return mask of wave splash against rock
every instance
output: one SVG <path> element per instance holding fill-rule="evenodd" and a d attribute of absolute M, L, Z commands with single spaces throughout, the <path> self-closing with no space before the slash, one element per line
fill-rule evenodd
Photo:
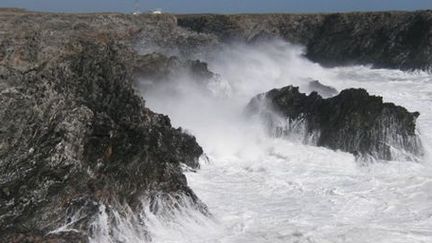
<path fill-rule="evenodd" d="M 266 93 L 257 96 L 251 100 L 247 107 L 248 114 L 258 114 L 276 136 L 287 136 L 293 133 L 300 133 L 303 141 L 336 150 L 346 151 L 364 159 L 373 158 L 381 160 L 414 160 L 424 152 L 415 128 L 417 116 L 421 115 L 417 112 L 411 113 L 401 106 L 397 106 L 392 103 L 383 103 L 382 97 L 370 96 L 365 89 L 345 89 L 339 95 L 325 99 L 315 92 L 308 95 L 299 92 L 299 87 L 288 86 L 280 89 L 274 89 Z"/>

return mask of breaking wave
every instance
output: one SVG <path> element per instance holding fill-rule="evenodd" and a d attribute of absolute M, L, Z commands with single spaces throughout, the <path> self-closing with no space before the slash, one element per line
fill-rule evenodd
<path fill-rule="evenodd" d="M 115 220 L 119 222 L 115 239 L 121 242 L 139 242 L 151 240 L 156 242 L 422 242 L 432 240 L 432 172 L 429 154 L 432 135 L 432 75 L 423 72 L 409 73 L 396 70 L 374 69 L 364 66 L 324 68 L 303 58 L 303 48 L 280 41 L 275 41 L 253 45 L 233 44 L 198 57 L 208 63 L 210 70 L 218 74 L 211 82 L 198 83 L 185 74 L 179 74 L 166 82 L 157 83 L 153 80 L 142 80 L 141 89 L 150 109 L 169 115 L 174 126 L 181 126 L 196 136 L 198 142 L 205 150 L 208 162 L 201 160 L 201 170 L 186 172 L 189 184 L 203 202 L 207 204 L 210 215 L 206 215 L 186 203 L 172 210 L 169 216 L 162 216 L 151 211 L 149 205 L 143 207 L 142 217 L 132 214 L 115 216 Z M 251 98 L 260 93 L 292 84 L 300 87 L 301 91 L 308 92 L 307 86 L 310 80 L 316 80 L 340 90 L 353 87 L 366 88 L 371 94 L 383 96 L 384 100 L 404 106 L 410 111 L 419 110 L 418 129 L 426 150 L 424 158 L 418 163 L 402 160 L 360 165 L 351 154 L 313 146 L 313 138 L 306 143 L 300 139 L 283 139 L 277 136 L 270 136 L 261 121 L 243 116 L 244 109 Z M 114 236 L 105 229 L 109 223 L 102 207 L 99 219 L 95 227 L 97 234 L 95 241 L 110 242 Z M 280 122 L 281 126 L 300 135 L 304 124 Z"/>

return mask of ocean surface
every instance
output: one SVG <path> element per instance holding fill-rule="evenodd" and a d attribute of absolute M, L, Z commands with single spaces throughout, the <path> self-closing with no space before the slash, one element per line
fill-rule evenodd
<path fill-rule="evenodd" d="M 154 242 L 370 242 L 432 242 L 432 161 L 430 156 L 432 132 L 432 75 L 424 72 L 405 72 L 397 70 L 375 69 L 365 66 L 325 68 L 304 58 L 302 47 L 279 41 L 249 46 L 232 44 L 216 51 L 203 54 L 200 59 L 208 62 L 210 70 L 218 74 L 210 83 L 200 83 L 191 79 L 187 73 L 180 73 L 165 83 L 154 85 L 143 93 L 146 103 L 152 110 L 169 115 L 174 126 L 181 127 L 196 137 L 206 154 L 201 160 L 201 168 L 195 172 L 186 172 L 189 185 L 207 206 L 212 216 L 207 217 L 186 205 L 170 217 L 159 217 L 147 212 L 146 228 Z M 370 94 L 383 96 L 384 101 L 404 106 L 410 111 L 422 113 L 416 122 L 425 150 L 425 156 L 417 162 L 407 161 L 380 161 L 366 164 L 357 162 L 351 154 L 303 144 L 300 140 L 269 137 L 260 121 L 245 118 L 243 110 L 253 96 L 275 88 L 280 88 L 291 84 L 308 93 L 307 85 L 312 79 L 340 90 L 347 88 L 366 88 Z M 140 241 L 139 230 L 128 230 L 128 223 L 121 231 L 123 239 L 129 242 Z M 150 80 L 142 80 L 143 85 L 150 84 Z"/>

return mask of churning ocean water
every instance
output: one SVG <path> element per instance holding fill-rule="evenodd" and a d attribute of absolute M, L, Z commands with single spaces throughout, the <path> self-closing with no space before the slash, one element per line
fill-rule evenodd
<path fill-rule="evenodd" d="M 368 242 L 432 242 L 432 162 L 429 156 L 432 140 L 432 75 L 424 72 L 405 72 L 397 70 L 375 69 L 365 66 L 324 68 L 307 60 L 303 55 L 303 48 L 276 40 L 275 42 L 250 46 L 234 44 L 199 58 L 209 63 L 209 69 L 218 74 L 212 81 L 204 84 L 191 80 L 187 74 L 179 75 L 168 82 L 157 85 L 143 94 L 150 109 L 169 115 L 174 126 L 180 126 L 195 136 L 207 155 L 201 161 L 201 170 L 186 173 L 189 185 L 203 202 L 207 204 L 211 216 L 207 217 L 186 206 L 178 211 L 171 217 L 158 217 L 147 213 L 146 229 L 154 242 Z M 300 86 L 300 91 L 309 92 L 306 87 L 312 79 L 340 90 L 347 88 L 366 88 L 370 94 L 383 96 L 384 101 L 404 106 L 411 112 L 418 111 L 422 114 L 417 121 L 417 127 L 426 151 L 425 157 L 418 162 L 402 161 L 378 162 L 366 164 L 357 162 L 352 154 L 304 144 L 295 139 L 274 138 L 267 135 L 261 122 L 243 117 L 243 110 L 252 97 L 260 93 L 290 85 Z M 131 242 L 141 240 L 136 230 L 129 230 L 125 223 L 124 239 Z"/>

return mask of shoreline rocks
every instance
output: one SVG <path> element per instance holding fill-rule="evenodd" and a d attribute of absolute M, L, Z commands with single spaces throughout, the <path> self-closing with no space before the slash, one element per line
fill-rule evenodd
<path fill-rule="evenodd" d="M 417 70 L 432 71 L 432 10 L 407 12 L 398 11 L 380 12 L 365 12 L 318 14 L 243 14 L 230 15 L 208 14 L 177 15 L 179 26 L 199 33 L 213 35 L 222 42 L 238 41 L 243 42 L 254 42 L 259 39 L 266 40 L 273 38 L 279 38 L 292 43 L 302 45 L 306 47 L 305 57 L 324 66 L 361 65 L 372 65 L 376 68 L 388 68 L 406 70 Z"/>
<path fill-rule="evenodd" d="M 108 34 L 101 40 L 84 37 L 71 40 L 46 62 L 29 62 L 34 68 L 25 70 L 19 69 L 13 64 L 0 64 L 0 79 L 1 83 L 0 98 L 0 189 L 0 242 L 17 242 L 27 239 L 32 242 L 82 242 L 92 236 L 91 223 L 99 216 L 99 208 L 103 205 L 109 206 L 106 211 L 109 216 L 114 210 L 121 212 L 123 205 L 139 211 L 142 197 L 152 202 L 154 195 L 164 194 L 171 195 L 167 200 L 180 200 L 184 197 L 193 202 L 198 211 L 206 213 L 205 206 L 187 185 L 186 178 L 182 172 L 181 163 L 197 169 L 199 157 L 204 153 L 194 137 L 172 127 L 168 117 L 149 110 L 141 97 L 136 94 L 133 85 L 133 74 L 142 65 L 134 52 Z M 75 233 L 49 233 L 65 225 Z"/>
<path fill-rule="evenodd" d="M 0 9 L 0 150 L 0 242 L 86 242 L 94 233 L 91 225 L 99 216 L 101 208 L 108 215 L 111 227 L 115 227 L 114 212 L 122 212 L 123 206 L 139 212 L 142 208 L 141 200 L 145 197 L 153 211 L 164 210 L 162 204 L 175 208 L 185 200 L 192 203 L 200 212 L 207 214 L 206 207 L 188 186 L 181 164 L 194 168 L 199 168 L 198 159 L 203 152 L 193 136 L 173 127 L 168 117 L 149 110 L 144 101 L 134 90 L 134 80 L 141 75 L 162 81 L 173 68 L 184 69 L 198 79 L 210 79 L 213 75 L 204 62 L 187 60 L 203 48 L 216 45 L 235 37 L 245 42 L 266 41 L 276 36 L 292 42 L 306 45 L 310 59 L 326 63 L 340 64 L 369 62 L 392 68 L 424 68 L 431 64 L 429 26 L 430 12 L 327 15 L 252 15 L 212 16 L 136 15 L 112 13 L 94 14 L 74 14 L 38 13 L 12 9 Z M 281 114 L 293 120 L 300 118 L 308 122 L 307 132 L 319 130 L 319 145 L 363 154 L 367 152 L 384 159 L 394 155 L 388 145 L 379 144 L 376 139 L 384 138 L 413 154 L 421 153 L 415 132 L 415 113 L 409 113 L 403 108 L 388 104 L 360 90 L 346 91 L 330 99 L 323 99 L 314 93 L 307 97 L 291 88 L 273 91 L 270 96 Z M 352 33 L 365 33 L 362 25 L 352 29 L 348 27 L 359 18 L 363 21 L 384 18 L 387 24 L 396 18 L 401 20 L 388 27 L 378 26 L 363 37 L 353 38 L 355 48 L 349 47 Z M 377 105 L 371 115 L 381 119 L 371 120 L 368 113 L 362 110 L 351 113 L 351 107 L 370 107 L 369 102 Z M 345 135 L 353 131 L 358 142 L 346 141 Z M 355 133 L 370 129 L 373 133 L 365 133 L 368 139 L 362 140 L 363 133 Z M 334 35 L 328 36 L 320 30 L 325 27 Z M 294 104 L 283 99 L 284 94 L 292 97 Z M 66 224 L 68 232 L 55 231 Z M 382 132 L 389 123 L 394 130 Z M 378 48 L 385 50 L 377 55 L 372 55 Z M 382 41 L 391 34 L 390 42 Z M 330 127 L 337 122 L 336 131 Z M 346 55 L 352 48 L 355 52 Z"/>
<path fill-rule="evenodd" d="M 391 160 L 395 159 L 414 160 L 423 153 L 421 142 L 415 131 L 416 119 L 420 114 L 416 112 L 408 112 L 405 108 L 389 103 L 384 103 L 381 97 L 369 95 L 365 89 L 347 89 L 342 91 L 336 96 L 325 99 L 315 92 L 308 95 L 299 92 L 299 87 L 288 86 L 280 89 L 274 89 L 266 93 L 257 96 L 251 100 L 246 109 L 248 114 L 257 115 L 262 118 L 270 130 L 276 131 L 276 136 L 286 136 L 294 132 L 302 132 L 303 141 L 308 141 L 316 145 L 335 150 L 340 150 L 354 154 L 358 158 L 366 159 Z M 280 123 L 279 117 L 285 122 Z"/>

